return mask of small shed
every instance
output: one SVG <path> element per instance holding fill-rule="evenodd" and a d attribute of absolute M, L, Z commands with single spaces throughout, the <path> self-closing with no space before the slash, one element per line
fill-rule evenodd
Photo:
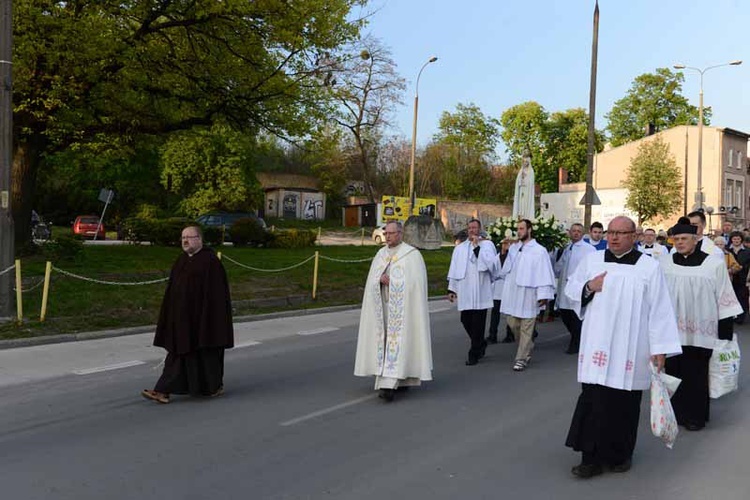
<path fill-rule="evenodd" d="M 316 177 L 294 174 L 272 173 L 265 172 L 255 174 L 265 193 L 263 209 L 259 211 L 262 217 L 310 220 L 325 220 L 326 206 L 326 194 L 319 189 L 319 181 Z"/>

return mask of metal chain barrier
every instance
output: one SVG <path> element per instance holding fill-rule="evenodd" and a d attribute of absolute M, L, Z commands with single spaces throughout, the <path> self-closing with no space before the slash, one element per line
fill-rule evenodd
<path fill-rule="evenodd" d="M 309 257 L 301 262 L 284 268 L 274 269 L 265 269 L 257 268 L 243 264 L 223 254 L 222 259 L 227 260 L 237 265 L 246 269 L 261 272 L 281 272 L 293 269 L 301 266 L 314 259 L 315 255 Z"/>
<path fill-rule="evenodd" d="M 146 281 L 138 282 L 118 282 L 103 280 L 99 280 L 83 276 L 77 275 L 73 273 L 60 269 L 52 265 L 53 270 L 67 276 L 85 281 L 99 284 L 110 285 L 135 286 L 140 285 L 146 285 L 159 283 L 168 281 L 169 277 Z"/>
<path fill-rule="evenodd" d="M 360 263 L 365 262 L 372 261 L 374 257 L 364 258 L 365 259 L 350 260 L 340 259 L 329 257 L 320 254 L 320 258 L 325 260 L 342 263 Z"/>
<path fill-rule="evenodd" d="M 2 271 L 0 271 L 0 276 L 1 276 L 9 272 L 14 269 L 15 269 L 15 265 L 16 264 L 12 265 L 6 269 Z"/>

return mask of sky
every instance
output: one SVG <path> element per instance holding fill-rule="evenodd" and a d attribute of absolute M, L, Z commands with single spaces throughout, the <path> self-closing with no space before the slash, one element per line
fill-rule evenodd
<path fill-rule="evenodd" d="M 433 55 L 439 59 L 425 68 L 419 84 L 418 146 L 425 146 L 438 130 L 439 117 L 443 111 L 454 111 L 458 103 L 475 103 L 487 115 L 497 118 L 508 108 L 526 101 L 538 101 L 549 113 L 576 107 L 588 109 L 594 0 L 371 0 L 364 10 L 370 15 L 366 31 L 379 38 L 391 49 L 398 71 L 408 81 L 403 103 L 392 117 L 393 133 L 410 139 L 416 78 L 421 66 Z M 750 59 L 748 34 L 750 30 L 750 3 L 746 0 L 600 0 L 600 14 L 596 114 L 596 127 L 602 129 L 606 126 L 605 116 L 616 100 L 624 97 L 636 76 L 678 63 L 701 68 L 738 59 L 746 60 L 743 65 L 711 69 L 704 75 L 704 105 L 713 109 L 712 125 L 733 128 L 750 133 Z M 687 71 L 682 93 L 697 107 L 699 99 L 700 79 L 699 73 Z M 499 151 L 504 158 L 504 145 Z"/>

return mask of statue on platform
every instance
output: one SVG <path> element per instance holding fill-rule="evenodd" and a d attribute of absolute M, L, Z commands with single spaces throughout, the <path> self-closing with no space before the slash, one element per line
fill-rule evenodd
<path fill-rule="evenodd" d="M 523 155 L 522 166 L 518 173 L 516 180 L 513 204 L 512 217 L 517 220 L 520 219 L 535 219 L 535 189 L 534 184 L 535 180 L 534 171 L 531 165 L 531 156 L 527 148 Z"/>

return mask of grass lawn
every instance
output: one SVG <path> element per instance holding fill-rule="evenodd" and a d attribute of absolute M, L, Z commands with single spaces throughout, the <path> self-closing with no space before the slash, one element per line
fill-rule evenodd
<path fill-rule="evenodd" d="M 97 284 L 70 277 L 56 271 L 52 273 L 46 321 L 39 322 L 45 261 L 41 256 L 22 259 L 23 288 L 29 290 L 23 294 L 24 322 L 0 324 L 0 338 L 15 338 L 155 324 L 166 283 L 131 286 Z M 250 270 L 225 260 L 236 316 L 247 315 L 289 309 L 311 308 L 360 302 L 370 262 L 342 263 L 320 259 L 317 300 L 311 300 L 313 269 L 313 261 L 284 272 L 273 273 Z M 79 275 L 99 280 L 134 283 L 168 277 L 169 268 L 182 250 L 178 248 L 147 246 L 118 245 L 114 246 L 86 246 L 78 259 L 53 262 L 54 267 Z M 376 247 L 342 246 L 328 246 L 294 250 L 221 247 L 223 254 L 244 265 L 264 269 L 279 269 L 299 263 L 319 250 L 322 255 L 338 259 L 354 260 L 372 257 L 377 251 Z M 442 295 L 446 289 L 446 279 L 452 248 L 444 248 L 440 250 L 423 252 L 428 272 L 430 295 Z M 271 304 L 268 299 L 289 298 L 287 305 Z"/>

